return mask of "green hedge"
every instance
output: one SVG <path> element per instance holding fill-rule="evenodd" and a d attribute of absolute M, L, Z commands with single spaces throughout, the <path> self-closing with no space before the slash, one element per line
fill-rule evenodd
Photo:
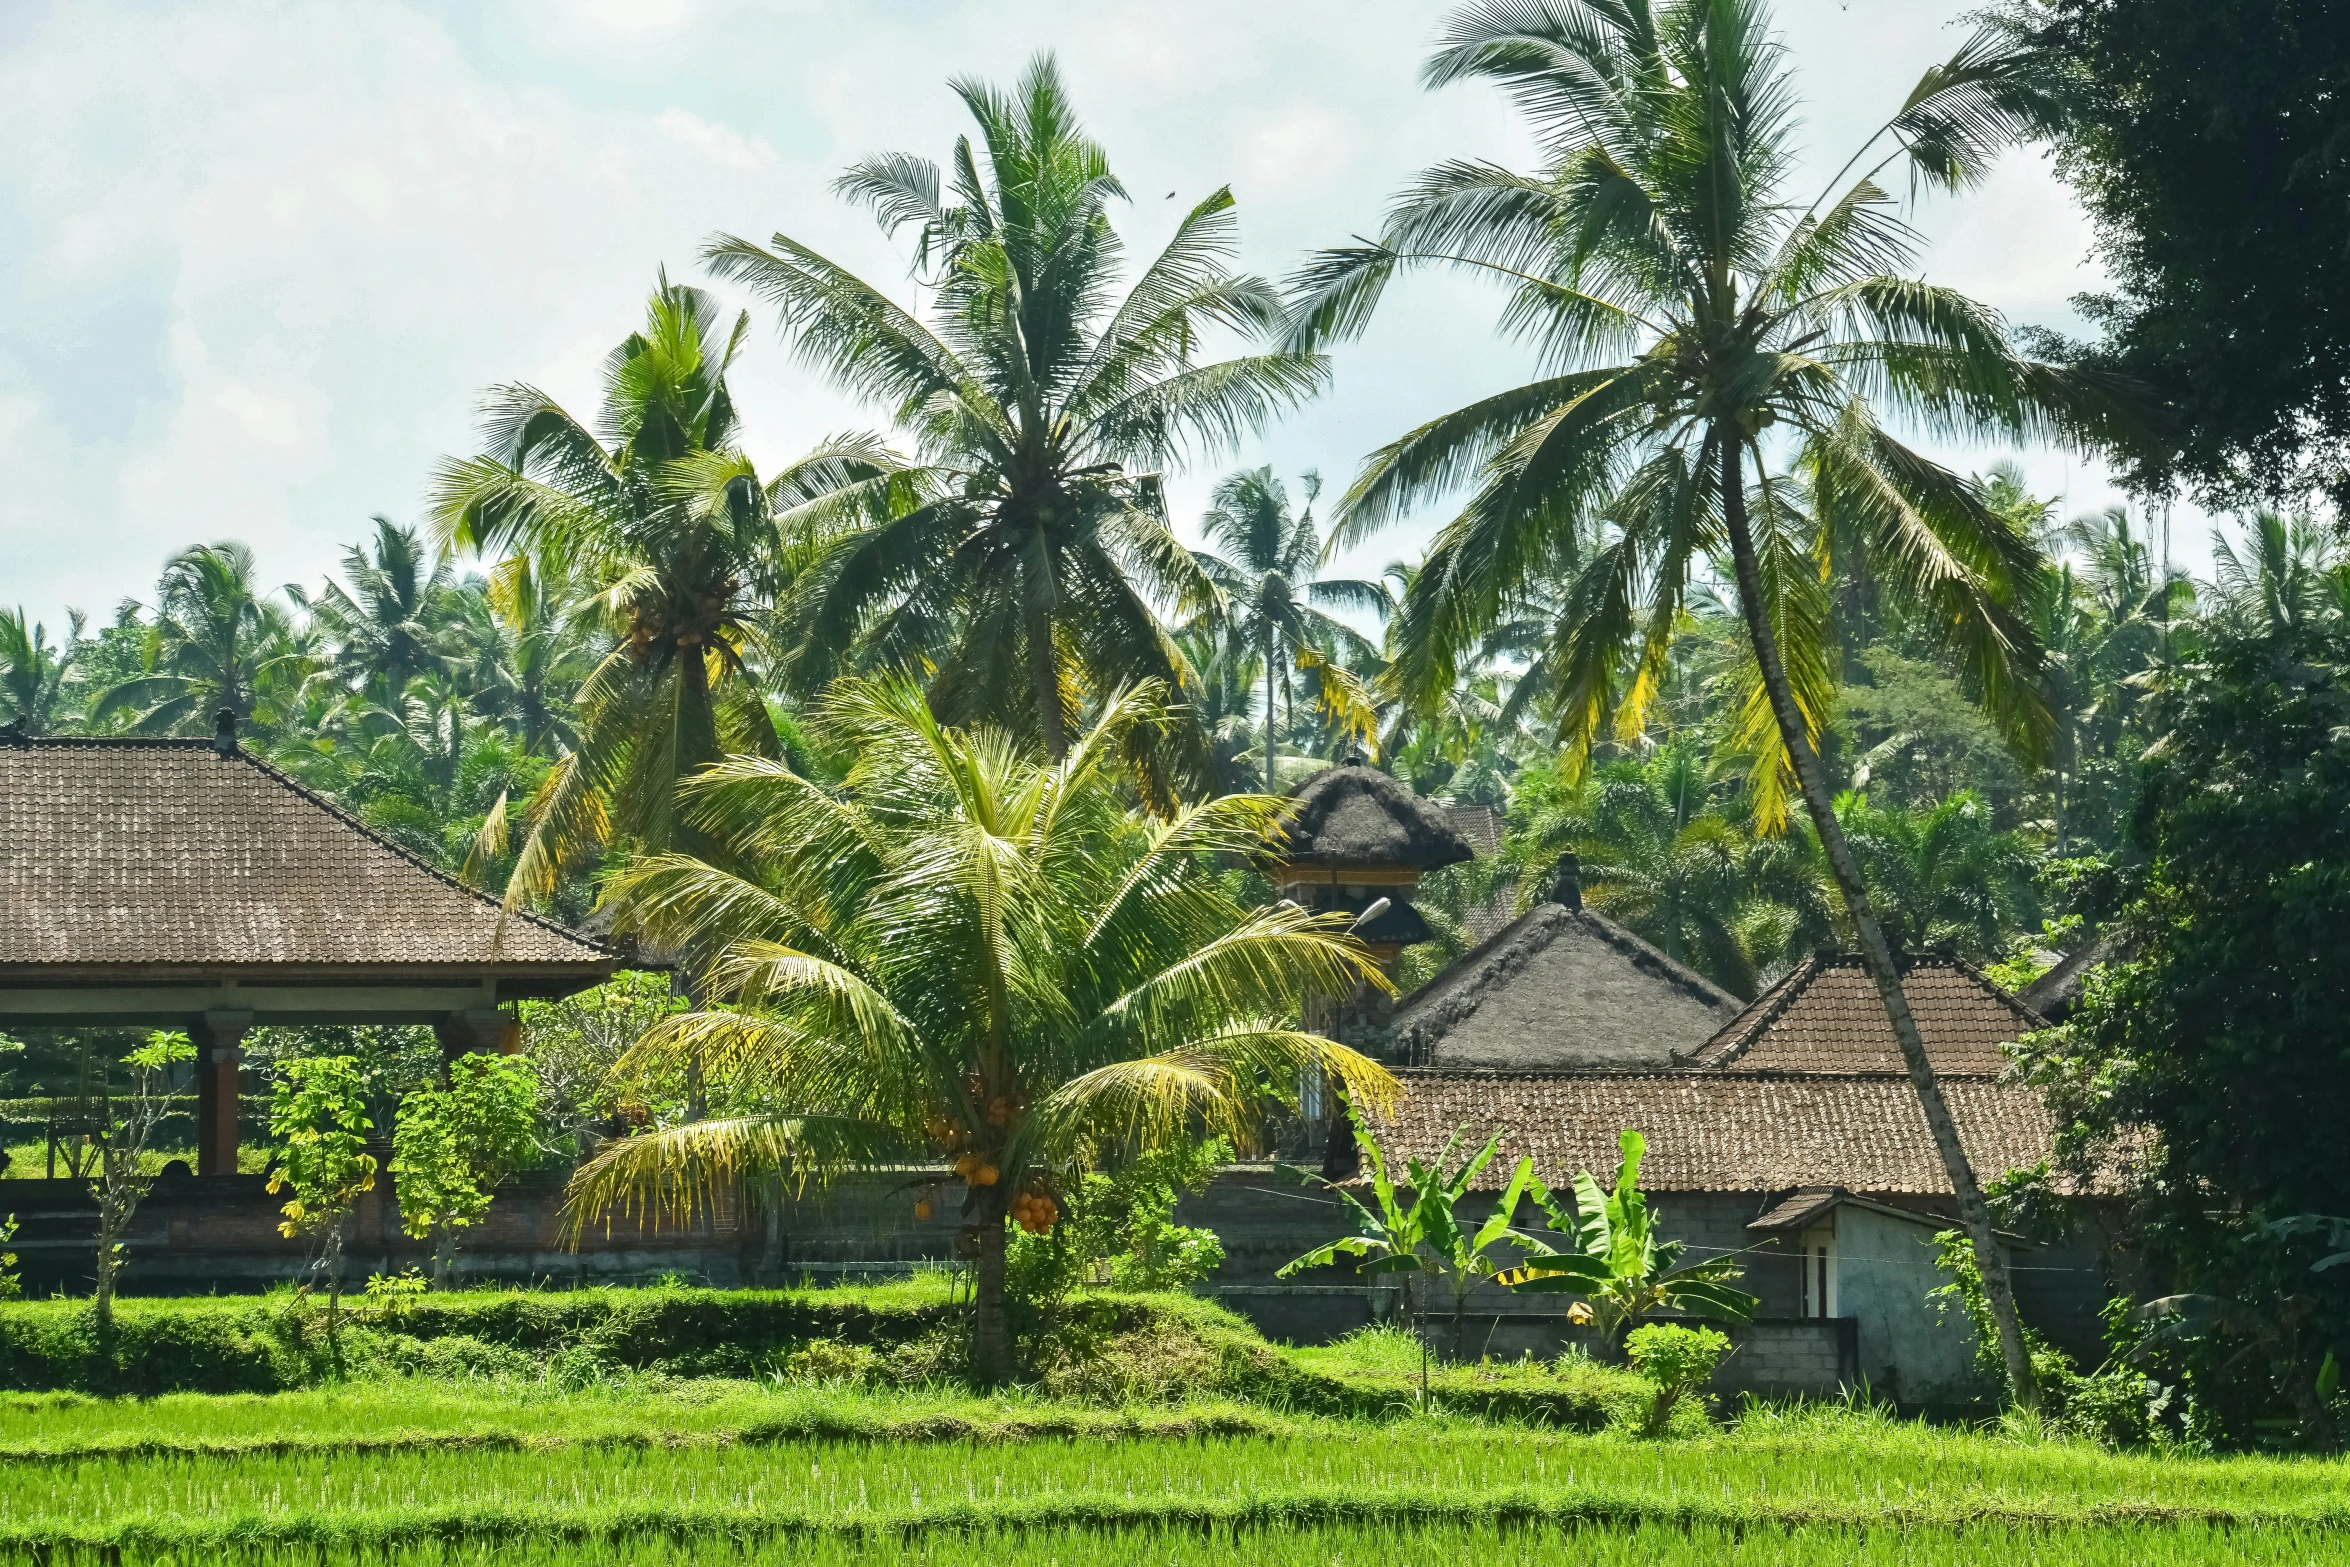
<path fill-rule="evenodd" d="M 0 1305 L 0 1389 L 125 1395 L 281 1391 L 354 1375 L 595 1375 L 609 1369 L 689 1377 L 751 1377 L 790 1369 L 811 1344 L 857 1345 L 859 1353 L 833 1359 L 868 1367 L 873 1381 L 951 1379 L 959 1367 L 963 1309 L 938 1279 L 886 1285 L 803 1290 L 591 1289 L 552 1292 L 468 1291 L 385 1300 L 347 1298 L 339 1345 L 327 1342 L 322 1301 L 291 1295 L 118 1300 L 111 1335 L 102 1337 L 86 1301 L 58 1300 Z M 1236 1399 L 1299 1413 L 1381 1419 L 1418 1403 L 1414 1379 L 1318 1364 L 1266 1342 L 1244 1318 L 1192 1296 L 1078 1295 L 1042 1317 L 1022 1310 L 1014 1320 L 1029 1373 L 1049 1395 L 1086 1404 L 1172 1403 L 1199 1398 Z M 1440 1367 L 1432 1377 L 1431 1402 L 1444 1409 L 1546 1425 L 1598 1430 L 1644 1389 L 1628 1372 L 1583 1364 L 1554 1375 L 1540 1367 Z"/>
<path fill-rule="evenodd" d="M 832 1338 L 886 1349 L 939 1328 L 950 1312 L 942 1289 L 899 1286 L 829 1291 L 724 1291 L 677 1289 L 591 1289 L 563 1292 L 466 1291 L 387 1302 L 347 1297 L 340 1350 L 345 1374 L 376 1369 L 512 1369 L 566 1353 L 616 1368 L 663 1371 L 684 1376 L 754 1376 L 797 1345 Z M 103 1343 L 88 1303 L 66 1299 L 0 1306 L 0 1388 L 148 1395 L 169 1392 L 273 1391 L 312 1384 L 338 1374 L 320 1300 L 283 1295 L 118 1300 L 111 1337 Z"/>

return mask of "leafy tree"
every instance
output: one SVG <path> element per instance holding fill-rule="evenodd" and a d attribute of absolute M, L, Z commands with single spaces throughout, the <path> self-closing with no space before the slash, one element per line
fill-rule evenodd
<path fill-rule="evenodd" d="M 748 331 L 747 314 L 728 326 L 711 295 L 663 280 L 648 302 L 646 324 L 607 356 L 600 433 L 589 429 L 536 388 L 517 383 L 494 388 L 486 400 L 487 453 L 441 464 L 433 480 L 432 522 L 447 546 L 504 558 L 497 571 L 508 603 L 525 602 L 523 575 L 579 582 L 616 643 L 579 688 L 577 747 L 559 760 L 525 810 L 526 826 L 506 894 L 509 905 L 550 895 L 567 864 L 622 839 L 656 850 L 692 843 L 675 815 L 676 782 L 725 753 L 775 755 L 778 741 L 750 669 L 759 648 L 755 593 L 782 569 L 782 541 L 887 468 L 886 454 L 860 438 L 832 442 L 765 481 L 739 447 L 739 420 L 725 377 Z M 505 852 L 507 812 L 499 808 L 485 825 L 484 857 Z"/>
<path fill-rule="evenodd" d="M 1009 94 L 970 79 L 953 83 L 981 136 L 957 139 L 950 175 L 911 154 L 885 154 L 850 167 L 834 188 L 874 212 L 886 232 L 916 228 L 915 264 L 931 305 L 919 315 L 783 233 L 764 246 L 726 235 L 704 253 L 713 271 L 774 303 L 802 355 L 847 389 L 882 402 L 919 447 L 913 502 L 832 542 L 795 587 L 786 608 L 789 667 L 811 689 L 847 658 L 893 670 L 935 669 L 931 697 L 950 722 L 983 716 L 1037 739 L 1048 759 L 1062 756 L 1085 701 L 1149 679 L 1180 690 L 1185 672 L 1152 601 L 1190 616 L 1214 603 L 1214 588 L 1168 525 L 1160 473 L 1187 451 L 1218 451 L 1318 388 L 1327 370 L 1320 356 L 1286 350 L 1200 363 L 1200 336 L 1214 326 L 1256 332 L 1279 319 L 1279 297 L 1265 282 L 1226 269 L 1236 239 L 1233 196 L 1221 188 L 1196 205 L 1122 298 L 1115 292 L 1124 249 L 1106 209 L 1125 195 L 1101 147 L 1082 132 L 1051 57 L 1035 59 Z"/>
<path fill-rule="evenodd" d="M 1626 1338 L 1627 1355 L 1636 1370 L 1649 1380 L 1654 1390 L 1649 1409 L 1642 1422 L 1643 1435 L 1657 1436 L 1666 1431 L 1675 1408 L 1686 1398 L 1700 1393 L 1731 1346 L 1728 1337 L 1710 1328 L 1693 1329 L 1670 1323 L 1651 1323 L 1632 1330 Z"/>
<path fill-rule="evenodd" d="M 2350 913 L 2350 692 L 2342 674 L 2350 640 L 2335 624 L 2288 626 L 2248 633 L 2221 621 L 2209 627 L 2206 651 L 2160 699 L 2163 740 L 2140 764 L 2140 796 L 2119 859 L 2118 957 L 2093 971 L 2065 1028 L 2028 1040 L 2030 1077 L 2043 1088 L 2058 1125 L 2061 1162 L 2076 1176 L 2106 1167 L 2124 1150 L 2137 1178 L 2139 1236 L 2181 1290 L 2248 1304 L 2310 1313 L 2291 1339 L 2306 1355 L 2293 1375 L 2310 1379 L 2329 1344 L 2350 1352 L 2350 1281 L 2341 1269 L 2311 1274 L 2321 1243 L 2308 1235 L 2272 1236 L 2266 1224 L 2298 1215 L 2350 1213 L 2350 1172 L 2334 1154 L 2350 1109 L 2350 1081 L 2339 1068 L 2350 1047 L 2350 986 L 2337 937 Z M 2230 1424 L 2241 1440 L 2287 1387 L 2281 1370 Z M 2222 1409 L 2217 1354 L 2198 1400 Z"/>
<path fill-rule="evenodd" d="M 1816 746 L 1831 694 L 1826 585 L 1858 558 L 1882 597 L 1913 604 L 1985 708 L 2026 752 L 2044 749 L 2049 720 L 2036 694 L 2039 655 L 2026 614 L 2041 576 L 2032 543 L 1985 503 L 1980 488 L 1906 446 L 1878 420 L 1879 406 L 1929 428 L 2016 439 L 2054 429 L 2120 439 L 2131 427 L 2100 386 L 2019 357 L 1994 313 L 1953 291 L 1900 275 L 1915 246 L 1874 174 L 1898 164 L 1919 184 L 1958 189 L 1983 177 L 2002 148 L 2054 117 L 2031 66 L 1980 35 L 1932 70 L 1816 203 L 1788 199 L 1794 95 L 1760 5 L 1741 0 L 1534 8 L 1492 0 L 1456 11 L 1426 72 L 1432 85 L 1485 76 L 1502 82 L 1528 112 L 1549 160 L 1538 174 L 1461 161 L 1431 169 L 1393 209 L 1378 241 L 1320 254 L 1295 279 L 1293 343 L 1306 347 L 1361 328 L 1397 271 L 1435 263 L 1507 280 L 1514 291 L 1503 322 L 1537 342 L 1546 375 L 1431 421 L 1375 452 L 1341 503 L 1336 537 L 1350 543 L 1465 480 L 1471 499 L 1439 532 L 1400 619 L 1404 689 L 1424 697 L 1449 686 L 1455 660 L 1491 627 L 1536 566 L 1580 555 L 1559 705 L 1569 744 L 1587 748 L 1609 727 L 1635 735 L 1656 695 L 1693 574 L 1712 561 L 1735 583 L 1753 664 L 1742 716 L 1766 824 L 1790 775 L 1808 810 L 1979 1253 L 2020 1398 L 2032 1396 L 2004 1261 L 1833 804 Z M 1790 458 L 1800 490 L 1774 479 L 1766 440 Z"/>
<path fill-rule="evenodd" d="M 1120 753 L 1170 721 L 1158 692 L 1117 693 L 1056 763 L 1043 762 L 1002 731 L 943 726 L 912 684 L 844 683 L 803 717 L 822 749 L 855 758 L 842 785 L 832 789 L 760 758 L 731 758 L 685 784 L 686 809 L 722 857 L 645 856 L 610 884 L 622 924 L 674 950 L 709 954 L 697 980 L 712 1006 L 663 1022 L 621 1061 L 622 1074 L 704 1060 L 713 1078 L 759 1110 L 617 1140 L 575 1176 L 570 1201 L 578 1222 L 618 1206 L 690 1212 L 716 1184 L 747 1174 L 953 1158 L 966 1182 L 962 1244 L 975 1260 L 975 1369 L 991 1382 L 1012 1371 L 1005 1303 L 1005 1216 L 1085 1147 L 1154 1148 L 1190 1135 L 1247 1132 L 1263 1104 L 1293 1098 L 1302 1072 L 1327 1072 L 1363 1102 L 1387 1102 L 1394 1084 L 1374 1062 L 1289 1024 L 1296 995 L 1384 983 L 1338 919 L 1287 907 L 1245 910 L 1223 892 L 1219 864 L 1259 849 L 1282 804 L 1263 795 L 1228 796 L 1155 821 L 1128 808 Z"/>
<path fill-rule="evenodd" d="M 1578 1172 L 1573 1180 L 1574 1210 L 1566 1210 L 1540 1181 L 1529 1180 L 1526 1187 L 1547 1216 L 1551 1229 L 1572 1237 L 1571 1248 L 1553 1251 L 1546 1245 L 1499 1281 L 1527 1293 L 1568 1293 L 1582 1296 L 1595 1326 L 1611 1344 L 1649 1313 L 1665 1309 L 1735 1322 L 1748 1321 L 1759 1302 L 1729 1285 L 1741 1272 L 1730 1256 L 1680 1265 L 1685 1242 L 1658 1240 L 1656 1221 L 1637 1187 L 1646 1141 L 1636 1129 L 1619 1133 L 1621 1160 L 1611 1191 L 1603 1191 L 1589 1172 Z"/>
<path fill-rule="evenodd" d="M 1264 667 L 1263 777 L 1277 780 L 1277 696 L 1289 695 L 1285 669 L 1322 672 L 1322 698 L 1342 725 L 1366 741 L 1376 729 L 1367 691 L 1347 677 L 1339 659 L 1372 653 L 1368 640 L 1317 605 L 1341 606 L 1381 613 L 1389 606 L 1384 589 L 1372 583 L 1342 579 L 1316 580 L 1323 545 L 1311 511 L 1321 483 L 1318 473 L 1305 474 L 1306 508 L 1293 513 L 1286 490 L 1268 467 L 1232 473 L 1216 485 L 1202 526 L 1209 548 L 1196 556 L 1203 571 L 1222 593 L 1223 603 L 1209 613 L 1231 639 L 1254 652 Z"/>
<path fill-rule="evenodd" d="M 367 1135 L 375 1124 L 366 1112 L 366 1081 L 356 1060 L 346 1055 L 287 1060 L 273 1086 L 269 1132 L 284 1146 L 267 1185 L 271 1194 L 290 1192 L 279 1231 L 287 1237 L 305 1239 L 318 1248 L 311 1267 L 326 1280 L 329 1297 L 327 1324 L 330 1340 L 338 1331 L 344 1223 L 360 1196 L 373 1189 L 378 1163 L 366 1150 Z"/>
<path fill-rule="evenodd" d="M 2182 481 L 2215 508 L 2319 486 L 2341 506 L 2350 478 L 2350 331 L 2336 307 L 2342 258 L 2350 245 L 2350 163 L 2341 155 L 2350 117 L 2340 86 L 2350 62 L 2350 12 L 2323 0 L 2243 0 L 2220 6 L 2193 0 L 2033 0 L 2012 9 L 2011 25 L 2071 77 L 2056 164 L 2091 216 L 2111 290 L 2085 302 L 2098 339 L 2074 349 L 2082 362 L 2151 383 L 2175 411 L 2170 440 L 2131 463 L 2132 486 L 2154 491 Z"/>
<path fill-rule="evenodd" d="M 393 1173 L 404 1231 L 416 1238 L 434 1238 L 433 1286 L 448 1287 L 459 1232 L 478 1223 L 487 1212 L 497 1185 L 536 1161 L 540 1092 L 528 1061 L 472 1052 L 450 1063 L 447 1085 L 430 1085 L 404 1096 L 395 1123 Z"/>
<path fill-rule="evenodd" d="M 70 612 L 69 632 L 62 647 L 52 648 L 42 624 L 29 623 L 22 607 L 12 611 L 0 611 L 0 722 L 30 736 L 48 733 L 58 727 L 66 706 L 66 680 L 81 650 L 81 634 L 86 620 L 79 611 Z"/>
<path fill-rule="evenodd" d="M 98 1209 L 96 1276 L 93 1307 L 101 1334 L 112 1331 L 112 1308 L 117 1281 L 127 1259 L 123 1241 L 136 1210 L 154 1179 L 144 1166 L 148 1146 L 166 1111 L 165 1080 L 169 1067 L 195 1059 L 194 1045 L 184 1033 L 155 1031 L 123 1059 L 132 1072 L 132 1094 L 119 1116 L 110 1104 L 88 1183 Z"/>
<path fill-rule="evenodd" d="M 293 625 L 285 609 L 256 587 L 256 557 L 242 544 L 195 545 L 173 557 L 165 567 L 143 653 L 143 672 L 97 695 L 90 716 L 100 722 L 116 712 L 133 713 L 129 727 L 136 733 L 210 732 L 217 709 L 229 709 L 241 720 L 255 717 L 263 693 L 273 680 L 296 677 L 307 662 L 293 641 Z"/>

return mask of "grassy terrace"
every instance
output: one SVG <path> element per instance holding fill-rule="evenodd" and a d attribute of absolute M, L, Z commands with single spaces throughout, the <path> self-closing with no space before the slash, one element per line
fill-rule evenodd
<path fill-rule="evenodd" d="M 1834 1407 L 1746 1412 L 1730 1430 L 1691 1424 L 1665 1440 L 1462 1414 L 1477 1387 L 1568 1388 L 1564 1402 L 1517 1407 L 1575 1413 L 1622 1374 L 1588 1366 L 1446 1373 L 1455 1408 L 1411 1413 L 1393 1342 L 1281 1353 L 1197 1307 L 1173 1306 L 1103 1352 L 1198 1358 L 1200 1339 L 1292 1367 L 1291 1391 L 1351 1380 L 1376 1391 L 1355 1414 L 1315 1413 L 1277 1396 L 1131 1400 L 812 1383 L 786 1375 L 686 1376 L 582 1358 L 582 1343 L 527 1373 L 402 1375 L 368 1359 L 396 1337 L 382 1324 L 353 1329 L 351 1378 L 272 1392 L 109 1398 L 57 1391 L 0 1397 L 0 1556 L 58 1562 L 824 1562 L 1121 1560 L 1326 1564 L 1351 1560 L 1652 1562 L 1671 1556 L 1723 1562 L 1961 1562 L 2008 1554 L 2053 1563 L 2310 1562 L 2350 1552 L 2350 1465 L 2333 1461 L 2114 1454 L 2086 1445 L 1926 1427 Z M 850 1320 L 841 1297 L 884 1308 L 867 1326 L 885 1338 L 937 1304 L 905 1289 L 775 1298 L 767 1307 Z M 512 1299 L 457 1297 L 444 1317 L 410 1312 L 403 1327 L 517 1334 Z M 157 1325 L 177 1312 L 213 1327 L 262 1305 L 138 1303 L 125 1328 L 167 1347 Z M 618 1293 L 594 1305 L 629 1324 L 638 1309 L 691 1316 L 721 1297 Z M 63 1331 L 63 1303 L 42 1303 L 0 1320 L 16 1348 Z"/>

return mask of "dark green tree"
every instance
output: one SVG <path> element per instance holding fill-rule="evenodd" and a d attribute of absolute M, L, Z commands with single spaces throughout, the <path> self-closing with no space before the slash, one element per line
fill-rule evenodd
<path fill-rule="evenodd" d="M 2073 349 L 2083 363 L 2117 370 L 2156 387 L 2174 409 L 2170 440 L 2132 464 L 2135 483 L 2151 488 L 2179 479 L 2216 507 L 2320 487 L 2340 505 L 2350 493 L 2350 324 L 2337 306 L 2350 242 L 2350 101 L 2341 88 L 2350 66 L 2350 9 L 2322 0 L 2030 0 L 2011 11 L 2011 24 L 2071 78 L 2057 165 L 2091 215 L 2112 289 L 2085 302 L 2098 340 Z"/>

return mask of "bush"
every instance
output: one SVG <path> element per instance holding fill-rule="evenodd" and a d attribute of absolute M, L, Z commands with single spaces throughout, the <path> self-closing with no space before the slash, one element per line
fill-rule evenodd
<path fill-rule="evenodd" d="M 879 1379 L 884 1359 L 868 1346 L 835 1340 L 816 1340 L 789 1354 L 784 1363 L 784 1374 L 791 1379 L 817 1383 L 862 1385 Z"/>
<path fill-rule="evenodd" d="M 1643 1434 L 1654 1436 L 1666 1431 L 1676 1407 L 1688 1396 L 1702 1391 L 1731 1344 L 1727 1336 L 1711 1328 L 1691 1328 L 1669 1323 L 1650 1323 L 1633 1330 L 1626 1338 L 1626 1350 L 1635 1368 L 1655 1389 L 1642 1426 Z"/>

